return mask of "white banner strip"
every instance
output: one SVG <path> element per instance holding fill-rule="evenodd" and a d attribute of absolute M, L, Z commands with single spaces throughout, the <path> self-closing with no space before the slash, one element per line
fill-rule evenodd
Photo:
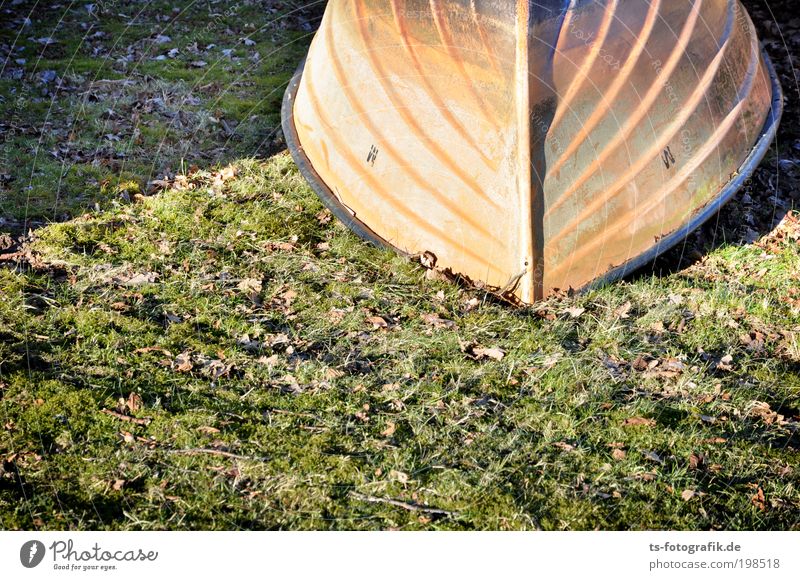
<path fill-rule="evenodd" d="M 525 533 L 503 532 L 103 532 L 0 532 L 0 567 L 2 578 L 104 578 L 125 579 L 162 578 L 174 573 L 180 578 L 227 580 L 239 577 L 310 579 L 346 577 L 384 580 L 501 578 L 594 578 L 598 573 L 613 578 L 696 578 L 704 580 L 718 578 L 800 578 L 800 532 L 553 532 Z"/>

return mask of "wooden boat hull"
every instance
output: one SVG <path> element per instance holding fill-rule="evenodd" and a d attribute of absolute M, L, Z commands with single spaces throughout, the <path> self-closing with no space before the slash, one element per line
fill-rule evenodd
<path fill-rule="evenodd" d="M 670 247 L 716 212 L 757 166 L 774 136 L 782 109 L 782 93 L 768 58 L 760 49 L 752 22 L 737 0 L 516 0 L 331 0 L 308 55 L 286 92 L 283 110 L 283 130 L 295 161 L 323 201 L 360 236 L 408 254 L 427 254 L 438 266 L 490 287 L 516 301 L 529 304 L 559 289 L 580 288 L 626 274 Z"/>

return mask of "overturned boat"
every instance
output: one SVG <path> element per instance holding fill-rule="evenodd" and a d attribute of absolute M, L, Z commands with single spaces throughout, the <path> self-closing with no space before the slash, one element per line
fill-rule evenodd
<path fill-rule="evenodd" d="M 713 215 L 740 187 L 760 161 L 774 137 L 782 108 L 781 90 L 768 57 L 761 50 L 753 24 L 737 0 L 330 0 L 308 55 L 287 89 L 283 109 L 283 130 L 292 155 L 314 190 L 334 213 L 362 237 L 409 254 L 424 254 L 440 268 L 447 269 L 522 303 L 531 303 L 559 289 L 578 289 L 623 275 L 655 258 Z"/>

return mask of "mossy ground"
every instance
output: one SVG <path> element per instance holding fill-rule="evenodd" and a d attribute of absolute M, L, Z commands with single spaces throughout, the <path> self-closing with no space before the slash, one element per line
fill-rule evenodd
<path fill-rule="evenodd" d="M 282 148 L 278 130 L 280 93 L 306 48 L 320 10 L 289 2 L 100 2 L 92 13 L 77 5 L 33 12 L 29 28 L 10 18 L 0 41 L 14 50 L 0 83 L 5 134 L 1 214 L 11 237 L 40 226 L 5 254 L 0 280 L 0 529 L 797 529 L 800 510 L 800 222 L 790 210 L 779 226 L 758 227 L 772 194 L 757 178 L 717 220 L 644 273 L 581 295 L 552 299 L 529 309 L 512 309 L 479 290 L 429 277 L 421 266 L 361 242 L 325 211 Z M 48 69 L 65 81 L 62 90 L 37 80 Z M 504 351 L 481 359 L 471 344 Z M 14 6 L 15 19 L 26 17 L 35 2 Z M 794 201 L 786 195 L 772 210 L 788 210 Z M 23 69 L 21 80 L 7 76 L 8 67 Z M 763 175 L 775 173 L 773 150 Z M 703 260 L 681 260 L 700 248 Z M 179 56 L 154 60 L 176 47 Z"/>

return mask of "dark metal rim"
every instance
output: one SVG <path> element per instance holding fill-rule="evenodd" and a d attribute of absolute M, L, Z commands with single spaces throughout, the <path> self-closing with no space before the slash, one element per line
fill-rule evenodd
<path fill-rule="evenodd" d="M 691 233 L 715 215 L 747 181 L 763 159 L 776 135 L 783 110 L 783 92 L 774 67 L 766 51 L 761 50 L 773 86 L 773 98 L 770 112 L 757 142 L 733 179 L 722 188 L 716 199 L 699 210 L 686 225 L 659 240 L 655 246 L 615 268 L 603 276 L 583 287 L 580 291 L 592 289 L 621 278 L 649 263 L 682 241 Z M 351 230 L 361 238 L 381 248 L 391 249 L 406 257 L 410 254 L 387 241 L 372 230 L 343 205 L 317 172 L 306 155 L 300 142 L 294 122 L 294 102 L 304 69 L 305 59 L 303 59 L 287 87 L 282 104 L 282 127 L 287 146 L 302 175 L 326 207 Z"/>

